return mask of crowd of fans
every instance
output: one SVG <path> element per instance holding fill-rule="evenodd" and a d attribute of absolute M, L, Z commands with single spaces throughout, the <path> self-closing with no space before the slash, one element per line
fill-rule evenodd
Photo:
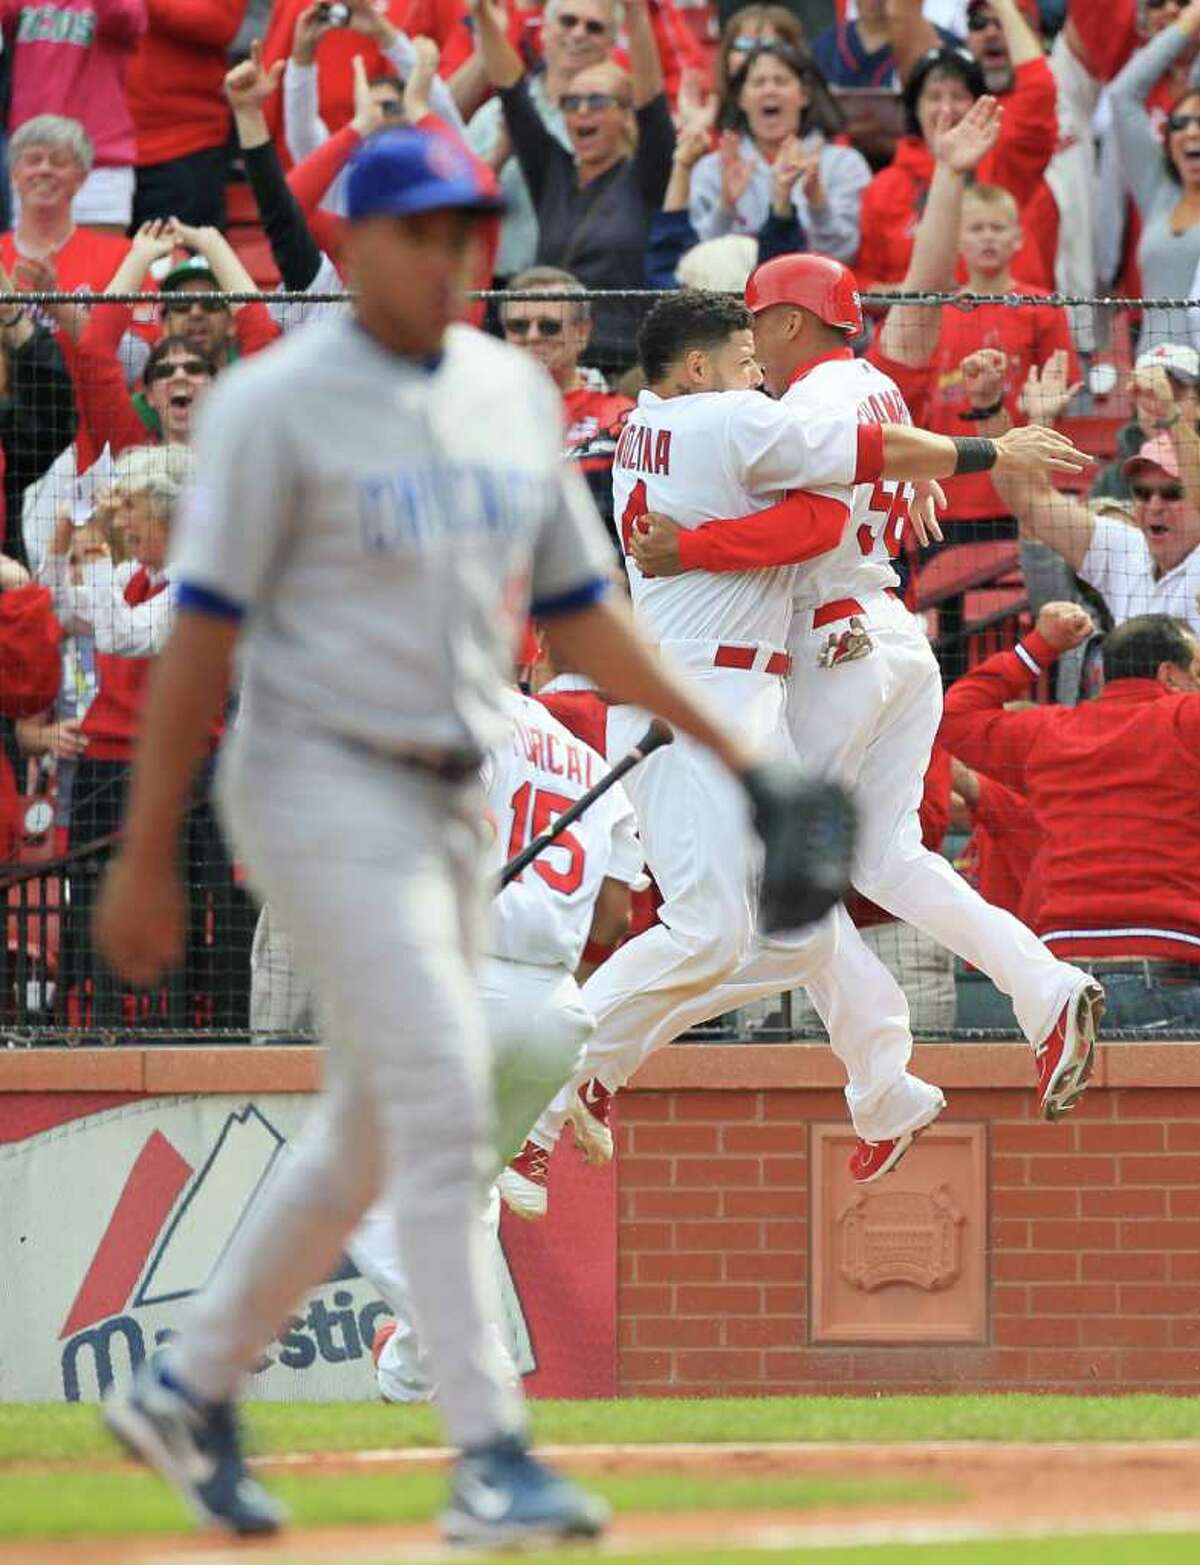
<path fill-rule="evenodd" d="M 226 366 L 342 303 L 343 167 L 363 138 L 404 123 L 447 137 L 492 173 L 507 201 L 480 257 L 477 284 L 510 292 L 475 319 L 542 361 L 564 399 L 567 448 L 609 519 L 615 433 L 639 386 L 635 344 L 643 290 L 681 286 L 738 291 L 760 259 L 805 248 L 852 264 L 864 290 L 914 297 L 876 306 L 857 346 L 897 379 L 919 424 L 952 434 L 1000 433 L 1014 421 L 1063 422 L 1097 458 L 1088 491 L 1004 490 L 982 475 L 948 483 L 943 546 L 922 552 L 905 536 L 899 557 L 910 602 L 926 611 L 949 684 L 946 726 L 926 779 L 925 840 L 964 835 L 963 872 L 1074 955 L 1080 932 L 1141 985 L 1124 1009 L 1132 1025 L 1161 1025 L 1200 1014 L 1200 914 L 1186 844 L 1196 839 L 1200 703 L 1164 699 L 1200 691 L 1200 351 L 1200 73 L 1200 0 L 926 0 L 808 0 L 725 9 L 673 0 L 545 0 L 0 0 L 7 218 L 0 240 L 0 587 L 44 583 L 64 632 L 61 693 L 53 709 L 10 724 L 0 765 L 0 858 L 30 856 L 30 799 L 54 795 L 63 880 L 56 1016 L 77 1023 L 245 1026 L 252 915 L 200 789 L 192 821 L 193 949 L 187 972 L 166 998 L 125 995 L 96 969 L 85 934 L 93 886 L 119 815 L 149 665 L 171 623 L 167 544 L 197 404 Z M 949 960 L 863 905 L 855 913 L 907 986 L 918 1026 L 944 1029 L 957 1019 Z M 1108 294 L 1179 301 L 1172 307 L 1071 307 L 1049 302 L 1054 292 L 1084 301 Z M 992 659 L 971 616 L 1003 627 Z M 311 300 L 272 304 L 275 284 Z M 1089 910 L 1088 886 L 1114 893 Z"/>

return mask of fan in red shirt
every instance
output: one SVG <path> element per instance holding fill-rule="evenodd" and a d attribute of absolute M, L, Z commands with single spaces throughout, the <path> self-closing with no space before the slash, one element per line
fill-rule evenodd
<path fill-rule="evenodd" d="M 1040 891 L 1037 861 L 1043 839 L 1027 798 L 993 778 L 978 774 L 955 758 L 953 764 L 952 820 L 971 832 L 958 868 L 985 900 L 1014 914 L 1030 927 L 1036 926 Z"/>
<path fill-rule="evenodd" d="M 616 447 L 616 430 L 634 404 L 628 397 L 611 391 L 597 371 L 580 367 L 580 359 L 588 345 L 591 329 L 590 310 L 585 300 L 574 304 L 554 297 L 506 300 L 501 311 L 501 324 L 507 341 L 530 352 L 545 368 L 562 393 L 565 418 L 565 454 L 575 462 L 587 481 L 597 505 L 612 530 L 612 468 Z M 511 292 L 555 295 L 584 293 L 583 285 L 571 273 L 550 267 L 535 267 L 515 276 L 508 285 Z"/>
<path fill-rule="evenodd" d="M 1020 276 L 1046 286 L 1053 285 L 1058 233 L 1058 210 L 1043 176 L 1058 144 L 1057 87 L 1038 38 L 1016 0 L 995 0 L 995 4 L 971 7 L 970 51 L 944 47 L 921 17 L 919 3 L 897 7 L 908 33 L 893 31 L 893 50 L 906 80 L 903 94 L 909 131 L 898 144 L 892 164 L 875 176 L 864 195 L 862 206 L 862 241 L 856 268 L 864 289 L 893 286 L 903 278 L 910 260 L 917 223 L 925 204 L 936 166 L 933 147 L 939 115 L 948 115 L 953 126 L 985 91 L 995 95 L 1005 110 L 999 136 L 978 167 L 979 180 L 1009 190 L 1023 214 L 1024 238 L 1016 269 Z M 929 51 L 913 61 L 910 47 L 915 39 L 924 39 Z"/>
<path fill-rule="evenodd" d="M 228 170 L 229 111 L 221 91 L 229 49 L 242 24 L 249 0 L 148 0 L 148 25 L 128 70 L 127 95 L 137 137 L 137 173 L 132 224 L 135 228 L 150 220 L 172 216 L 198 226 L 225 227 L 225 186 Z"/>
<path fill-rule="evenodd" d="M 1038 861 L 1042 884 L 1035 928 L 1056 954 L 1104 974 L 1109 1022 L 1121 1028 L 1200 1021 L 1200 643 L 1183 622 L 1161 614 L 1130 618 L 1107 635 L 1103 645 L 1105 684 L 1099 698 L 1076 707 L 1041 706 L 1019 711 L 1005 710 L 1059 654 L 1085 641 L 1094 628 L 1086 611 L 1073 604 L 1048 604 L 1040 613 L 1035 631 L 1013 651 L 997 654 L 950 687 L 939 739 L 970 766 L 1000 780 L 1026 797 L 1046 840 Z"/>

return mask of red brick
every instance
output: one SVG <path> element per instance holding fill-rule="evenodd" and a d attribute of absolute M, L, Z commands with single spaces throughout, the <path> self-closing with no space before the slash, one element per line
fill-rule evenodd
<path fill-rule="evenodd" d="M 1123 1249 L 1177 1252 L 1200 1249 L 1200 1221 L 1164 1219 L 1125 1222 L 1120 1225 L 1120 1244 Z"/>
<path fill-rule="evenodd" d="M 725 1257 L 725 1276 L 732 1281 L 792 1281 L 804 1277 L 806 1264 L 804 1254 L 793 1251 L 773 1252 L 762 1251 L 757 1253 L 731 1254 Z"/>
<path fill-rule="evenodd" d="M 638 1316 L 645 1317 L 670 1314 L 673 1307 L 673 1289 L 667 1285 L 655 1285 L 635 1284 L 622 1287 L 619 1291 L 619 1311 L 622 1316 Z"/>
<path fill-rule="evenodd" d="M 1166 1141 L 1167 1149 L 1172 1152 L 1191 1151 L 1200 1151 L 1200 1121 L 1171 1121 L 1166 1126 Z"/>
<path fill-rule="evenodd" d="M 788 1383 L 807 1386 L 814 1380 L 841 1382 L 842 1391 L 851 1375 L 853 1363 L 850 1353 L 844 1351 L 814 1350 L 768 1349 L 764 1356 L 764 1368 L 770 1388 L 773 1392 Z"/>
<path fill-rule="evenodd" d="M 626 1318 L 618 1318 L 617 1327 L 617 1335 L 618 1347 L 635 1346 L 637 1339 L 636 1332 L 639 1322 L 632 1317 Z"/>
<path fill-rule="evenodd" d="M 1167 1345 L 1170 1321 L 1153 1317 L 1126 1318 L 1118 1316 L 1092 1318 L 1085 1315 L 1080 1322 L 1081 1344 L 1086 1347 L 1138 1347 L 1147 1348 Z"/>
<path fill-rule="evenodd" d="M 1123 1313 L 1174 1316 L 1200 1313 L 1200 1288 L 1184 1285 L 1153 1285 L 1125 1284 L 1120 1287 L 1120 1308 Z"/>
<path fill-rule="evenodd" d="M 993 1256 L 993 1277 L 999 1282 L 1071 1281 L 1078 1276 L 1079 1257 L 1073 1250 L 1066 1253 L 1025 1251 L 1001 1252 Z"/>
<path fill-rule="evenodd" d="M 759 1095 L 755 1093 L 726 1091 L 681 1091 L 674 1094 L 674 1120 L 684 1124 L 696 1121 L 752 1121 L 759 1119 Z"/>
<path fill-rule="evenodd" d="M 806 1210 L 803 1196 L 790 1189 L 765 1189 L 761 1190 L 726 1190 L 719 1193 L 722 1217 L 760 1217 L 795 1218 Z"/>
<path fill-rule="evenodd" d="M 707 1351 L 682 1351 L 675 1356 L 678 1381 L 707 1381 L 719 1384 L 740 1379 L 760 1385 L 761 1353 L 743 1348 Z"/>
<path fill-rule="evenodd" d="M 807 1288 L 803 1285 L 798 1286 L 769 1286 L 764 1289 L 763 1312 L 770 1315 L 784 1315 L 803 1316 L 807 1306 Z"/>
<path fill-rule="evenodd" d="M 633 1155 L 627 1155 L 621 1158 L 619 1170 L 621 1192 L 641 1188 L 663 1188 L 672 1184 L 672 1159 L 665 1157 L 653 1157 Z"/>
<path fill-rule="evenodd" d="M 1193 1348 L 1200 1348 L 1200 1318 L 1178 1318 L 1162 1324 L 1168 1324 L 1170 1329 L 1170 1341 L 1173 1346 Z M 1141 1324 L 1149 1324 L 1144 1320 Z"/>
<path fill-rule="evenodd" d="M 717 1281 L 724 1275 L 724 1257 L 720 1252 L 692 1253 L 680 1253 L 676 1251 L 666 1251 L 662 1253 L 644 1253 L 637 1257 L 637 1279 L 641 1283 Z"/>
<path fill-rule="evenodd" d="M 1200 1094 L 1186 1089 L 1122 1088 L 1112 1095 L 1117 1098 L 1119 1119 L 1142 1119 L 1160 1122 L 1170 1119 L 1200 1119 Z"/>
<path fill-rule="evenodd" d="M 672 1094 L 665 1092 L 643 1091 L 632 1091 L 622 1094 L 618 1111 L 618 1122 L 623 1131 L 630 1125 L 653 1121 L 665 1121 L 671 1118 L 672 1104 Z"/>
<path fill-rule="evenodd" d="M 1081 1124 L 1077 1126 L 1078 1150 L 1083 1153 L 1150 1153 L 1163 1151 L 1165 1139 L 1165 1127 L 1159 1122 L 1121 1122 L 1111 1123 Z"/>
<path fill-rule="evenodd" d="M 634 1384 L 667 1380 L 673 1368 L 673 1356 L 668 1353 L 627 1349 L 622 1350 L 619 1359 L 620 1391 L 628 1395 Z"/>
<path fill-rule="evenodd" d="M 1020 1189 L 994 1189 L 991 1199 L 991 1210 L 994 1217 L 1019 1218 L 1064 1218 L 1078 1216 L 1080 1208 L 1080 1196 L 1077 1190 L 1066 1188 L 1047 1190 Z"/>
<path fill-rule="evenodd" d="M 715 1191 L 667 1189 L 648 1189 L 628 1192 L 628 1212 L 638 1219 L 655 1218 L 714 1218 L 720 1215 L 720 1194 Z"/>
<path fill-rule="evenodd" d="M 1181 1154 L 1164 1156 L 1123 1156 L 1120 1160 L 1120 1176 L 1123 1183 L 1146 1184 L 1176 1187 L 1181 1186 L 1200 1187 L 1200 1157 Z"/>
<path fill-rule="evenodd" d="M 1200 1189 L 1174 1189 L 1167 1194 L 1170 1217 L 1200 1217 Z"/>
<path fill-rule="evenodd" d="M 1115 1351 L 1096 1348 L 1078 1352 L 1065 1352 L 1058 1350 L 1051 1352 L 1032 1350 L 1028 1357 L 1028 1376 L 1037 1385 L 1059 1385 L 1078 1391 L 1081 1382 L 1090 1382 L 1097 1386 L 1114 1385 L 1118 1380 L 1118 1355 Z"/>
<path fill-rule="evenodd" d="M 731 1318 L 726 1320 L 724 1338 L 727 1346 L 767 1348 L 793 1346 L 802 1340 L 799 1325 L 794 1316 L 774 1315 L 757 1318 Z"/>
<path fill-rule="evenodd" d="M 1102 1250 L 1115 1248 L 1118 1228 L 1115 1222 L 1087 1219 L 1071 1221 L 1033 1222 L 1031 1238 L 1034 1248 L 1057 1250 Z"/>
<path fill-rule="evenodd" d="M 1076 1127 L 1070 1122 L 1054 1126 L 1040 1123 L 993 1124 L 990 1129 L 990 1141 L 994 1152 L 998 1154 L 1070 1154 L 1076 1150 Z"/>
<path fill-rule="evenodd" d="M 1095 1122 L 1110 1121 L 1115 1117 L 1113 1093 L 1093 1090 L 1088 1092 L 1071 1110 L 1071 1121 L 1077 1124 L 1082 1121 Z M 1034 1097 L 1031 1092 L 1029 1099 L 1031 1115 L 1037 1117 Z"/>
<path fill-rule="evenodd" d="M 1146 1187 L 1091 1190 L 1085 1188 L 1080 1191 L 1083 1217 L 1124 1217 L 1151 1218 L 1166 1215 L 1166 1192 L 1160 1188 Z"/>
<path fill-rule="evenodd" d="M 623 1221 L 619 1229 L 619 1247 L 627 1252 L 663 1251 L 672 1247 L 673 1230 L 670 1224 L 663 1222 L 639 1222 Z"/>
<path fill-rule="evenodd" d="M 619 1283 L 634 1282 L 637 1277 L 637 1267 L 638 1257 L 618 1249 L 618 1279 Z"/>
<path fill-rule="evenodd" d="M 1081 1255 L 1082 1276 L 1085 1281 L 1115 1281 L 1146 1282 L 1165 1281 L 1167 1274 L 1167 1256 L 1160 1252 L 1113 1252 Z"/>
<path fill-rule="evenodd" d="M 1093 1283 L 1062 1285 L 1055 1284 L 1035 1285 L 1030 1288 L 1031 1314 L 1053 1316 L 1068 1314 L 1077 1314 L 1098 1316 L 1115 1314 L 1117 1310 L 1117 1289 L 1115 1283 Z"/>
<path fill-rule="evenodd" d="M 1114 1184 L 1117 1179 L 1117 1163 L 1112 1156 L 1036 1156 L 1029 1159 L 1029 1182 L 1035 1186 L 1055 1186 L 1072 1185 L 1091 1188 Z"/>
<path fill-rule="evenodd" d="M 667 1316 L 636 1319 L 636 1344 L 641 1347 L 662 1348 L 695 1348 L 720 1346 L 721 1321 L 717 1318 L 698 1316 L 686 1317 L 670 1315 Z"/>
<path fill-rule="evenodd" d="M 724 1126 L 721 1130 L 721 1144 L 725 1152 L 737 1154 L 750 1153 L 782 1153 L 804 1155 L 807 1151 L 807 1125 L 761 1124 L 750 1125 L 738 1124 Z"/>
<path fill-rule="evenodd" d="M 676 1312 L 681 1315 L 706 1315 L 719 1316 L 760 1314 L 762 1305 L 762 1289 L 748 1284 L 681 1284 L 676 1289 Z"/>
<path fill-rule="evenodd" d="M 1190 1252 L 1173 1254 L 1169 1257 L 1170 1265 L 1170 1281 L 1175 1282 L 1200 1282 L 1200 1253 Z"/>
<path fill-rule="evenodd" d="M 1019 1089 L 955 1089 L 949 1092 L 949 1108 L 946 1119 L 979 1119 L 994 1123 L 1028 1119 L 1033 1099 L 1032 1090 Z M 1036 1077 L 1030 1060 L 1030 1089 Z"/>
<path fill-rule="evenodd" d="M 719 1128 L 712 1125 L 677 1124 L 656 1124 L 636 1127 L 634 1142 L 639 1155 L 672 1156 L 682 1154 L 717 1154 L 719 1142 Z"/>
<path fill-rule="evenodd" d="M 679 1250 L 751 1251 L 760 1249 L 762 1241 L 759 1223 L 744 1221 L 729 1221 L 717 1220 L 702 1222 L 679 1222 L 674 1229 L 674 1247 Z"/>
<path fill-rule="evenodd" d="M 1076 1315 L 1057 1317 L 998 1317 L 993 1324 L 993 1336 L 997 1345 L 1025 1347 L 1074 1346 L 1079 1342 L 1079 1321 Z"/>
<path fill-rule="evenodd" d="M 820 1093 L 789 1091 L 773 1091 L 764 1094 L 763 1109 L 763 1119 L 768 1122 L 794 1123 L 806 1126 L 811 1122 L 823 1120 L 838 1120 L 845 1117 L 845 1101 L 831 1093 Z"/>
<path fill-rule="evenodd" d="M 1182 1390 L 1194 1391 L 1200 1376 L 1200 1351 L 1183 1349 L 1154 1349 L 1140 1350 L 1132 1349 L 1121 1352 L 1121 1371 L 1123 1379 L 1132 1384 L 1159 1384 Z"/>
<path fill-rule="evenodd" d="M 1022 1220 L 993 1218 L 991 1229 L 991 1244 L 997 1249 L 1023 1249 L 1028 1247 L 1030 1234 L 1029 1222 Z"/>
<path fill-rule="evenodd" d="M 675 1160 L 675 1181 L 681 1187 L 721 1188 L 726 1187 L 755 1187 L 763 1183 L 763 1161 L 756 1158 L 738 1158 L 719 1156 L 714 1158 L 680 1157 Z"/>
<path fill-rule="evenodd" d="M 1028 1312 L 1028 1290 L 1026 1286 L 997 1284 L 993 1286 L 991 1294 L 992 1311 L 994 1315 L 1025 1316 Z"/>
<path fill-rule="evenodd" d="M 993 1186 L 997 1188 L 1019 1187 L 1024 1188 L 1029 1184 L 1029 1158 L 1022 1156 L 992 1156 L 991 1161 L 991 1173 Z"/>
<path fill-rule="evenodd" d="M 808 1161 L 806 1157 L 787 1157 L 779 1155 L 767 1155 L 762 1158 L 762 1182 L 766 1185 L 785 1186 L 800 1190 L 807 1189 Z"/>
<path fill-rule="evenodd" d="M 770 1250 L 789 1250 L 804 1251 L 807 1247 L 807 1224 L 803 1222 L 768 1221 L 764 1223 L 764 1246 Z"/>

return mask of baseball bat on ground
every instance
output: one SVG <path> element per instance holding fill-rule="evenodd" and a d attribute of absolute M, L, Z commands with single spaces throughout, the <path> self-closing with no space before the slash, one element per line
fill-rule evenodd
<path fill-rule="evenodd" d="M 505 864 L 499 875 L 497 889 L 502 890 L 515 878 L 565 830 L 582 816 L 592 804 L 654 751 L 673 742 L 675 735 L 669 724 L 654 718 L 642 739 L 617 761 L 609 771 L 556 819 L 548 829 L 530 841 L 524 849 Z"/>

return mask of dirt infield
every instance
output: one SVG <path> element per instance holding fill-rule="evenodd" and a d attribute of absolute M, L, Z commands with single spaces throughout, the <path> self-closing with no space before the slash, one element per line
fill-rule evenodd
<path fill-rule="evenodd" d="M 884 1542 L 925 1542 L 1097 1532 L 1200 1531 L 1200 1442 L 1000 1444 L 934 1442 L 909 1445 L 801 1444 L 791 1445 L 570 1446 L 543 1448 L 557 1463 L 579 1475 L 628 1472 L 711 1473 L 715 1481 L 734 1476 L 852 1477 L 950 1485 L 960 1497 L 944 1501 L 783 1511 L 624 1516 L 615 1523 L 604 1553 L 616 1556 L 641 1549 L 754 1548 L 777 1553 L 819 1546 Z M 280 1538 L 232 1549 L 228 1541 L 190 1536 L 16 1543 L 3 1553 L 9 1565 L 175 1565 L 273 1559 L 293 1565 L 391 1565 L 399 1559 L 418 1565 L 453 1558 L 438 1542 L 432 1526 L 297 1529 Z M 259 1462 L 260 1471 L 397 1471 L 446 1462 L 449 1453 L 438 1451 L 373 1451 L 350 1454 L 293 1456 Z"/>

